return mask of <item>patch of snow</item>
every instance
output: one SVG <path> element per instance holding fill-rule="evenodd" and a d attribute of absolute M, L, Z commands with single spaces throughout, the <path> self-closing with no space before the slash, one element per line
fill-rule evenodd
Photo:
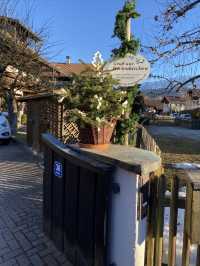
<path fill-rule="evenodd" d="M 181 266 L 182 260 L 183 237 L 184 225 L 184 218 L 185 212 L 183 209 L 179 209 L 178 212 L 177 232 L 176 247 L 176 266 Z M 168 255 L 169 235 L 169 229 L 170 213 L 170 209 L 168 206 L 166 209 L 165 207 L 164 222 L 164 232 L 163 236 L 164 242 L 163 263 L 168 264 Z M 190 260 L 190 266 L 195 266 L 196 264 L 197 245 L 193 245 L 191 246 L 190 255 L 191 253 Z"/>
<path fill-rule="evenodd" d="M 175 167 L 173 168 L 177 169 L 192 170 L 196 170 L 200 169 L 200 164 L 192 163 L 177 163 L 172 165 Z"/>

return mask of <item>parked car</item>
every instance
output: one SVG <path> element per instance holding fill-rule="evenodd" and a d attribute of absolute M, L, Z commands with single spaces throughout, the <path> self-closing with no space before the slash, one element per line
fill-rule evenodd
<path fill-rule="evenodd" d="M 190 114 L 181 114 L 180 117 L 181 120 L 191 120 L 192 118 Z"/>
<path fill-rule="evenodd" d="M 0 114 L 4 115 L 8 120 L 8 115 L 9 117 L 8 112 L 3 112 L 1 113 Z"/>
<path fill-rule="evenodd" d="M 175 113 L 177 112 L 171 114 L 171 116 L 175 118 L 179 117 L 179 113 Z"/>
<path fill-rule="evenodd" d="M 4 114 L 0 113 L 0 141 L 5 143 L 8 144 L 10 142 L 11 138 L 11 128 L 9 123 L 7 119 Z"/>

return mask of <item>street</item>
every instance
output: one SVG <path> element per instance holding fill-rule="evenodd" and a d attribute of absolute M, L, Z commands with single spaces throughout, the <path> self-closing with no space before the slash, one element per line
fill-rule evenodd
<path fill-rule="evenodd" d="M 168 163 L 176 163 L 183 162 L 196 163 L 200 163 L 200 143 L 199 138 L 200 134 L 200 130 L 196 130 L 185 128 L 180 127 L 158 126 L 148 126 L 147 129 L 150 134 L 154 137 L 162 152 L 163 162 Z"/>
<path fill-rule="evenodd" d="M 42 231 L 42 170 L 29 151 L 19 144 L 15 143 L 11 143 L 10 145 L 0 145 L 0 265 L 20 265 L 24 266 L 29 265 L 52 265 L 64 265 L 69 266 L 65 258 L 54 246 L 51 241 L 47 239 Z"/>
<path fill-rule="evenodd" d="M 194 130 L 186 128 L 173 126 L 148 126 L 148 131 L 154 136 L 160 136 L 171 137 L 175 138 L 190 139 L 199 142 L 200 138 L 200 130 Z"/>

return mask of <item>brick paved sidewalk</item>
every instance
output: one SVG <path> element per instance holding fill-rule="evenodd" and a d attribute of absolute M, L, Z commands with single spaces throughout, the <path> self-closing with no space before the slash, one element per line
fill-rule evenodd
<path fill-rule="evenodd" d="M 43 265 L 47 265 L 51 266 L 58 265 L 63 265 L 70 266 L 70 264 L 66 262 L 65 258 L 44 235 L 42 231 L 42 171 L 33 157 L 18 144 L 11 144 L 8 146 L 0 145 L 0 266 L 20 265 L 23 266 L 30 265 L 34 265 L 38 266 Z"/>

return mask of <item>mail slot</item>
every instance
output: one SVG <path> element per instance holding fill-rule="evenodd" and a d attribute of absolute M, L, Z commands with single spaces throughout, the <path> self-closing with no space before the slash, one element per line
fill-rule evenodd
<path fill-rule="evenodd" d="M 139 182 L 138 198 L 137 207 L 137 220 L 142 220 L 147 217 L 148 209 L 149 205 L 150 193 L 150 185 L 149 180 L 145 179 L 140 177 Z"/>
<path fill-rule="evenodd" d="M 187 187 L 186 210 L 186 231 L 190 240 L 192 244 L 200 244 L 200 225 L 199 227 L 200 219 L 200 170 L 195 170 L 197 171 L 192 171 L 188 173 Z"/>

